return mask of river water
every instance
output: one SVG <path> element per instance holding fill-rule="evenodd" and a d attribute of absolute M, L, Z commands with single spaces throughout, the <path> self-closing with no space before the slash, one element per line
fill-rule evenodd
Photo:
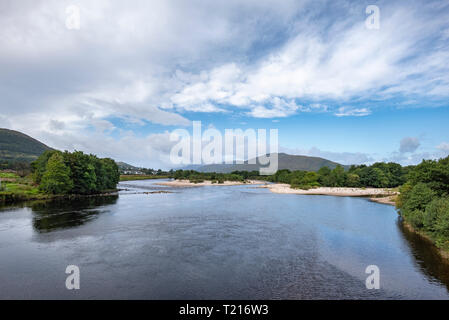
<path fill-rule="evenodd" d="M 120 195 L 61 202 L 37 202 L 18 207 L 0 208 L 0 299 L 231 299 L 449 299 L 449 266 L 440 259 L 433 247 L 415 235 L 402 228 L 394 207 L 371 202 L 363 198 L 277 194 L 255 186 L 215 186 L 184 188 L 156 186 L 157 180 L 122 182 Z M 65 283 L 68 276 L 65 272 L 68 265 L 77 265 L 80 271 L 80 290 L 67 290 Z M 380 271 L 380 289 L 367 289 L 365 268 L 370 265 L 377 265 Z M 161 190 L 171 193 L 144 193 Z"/>

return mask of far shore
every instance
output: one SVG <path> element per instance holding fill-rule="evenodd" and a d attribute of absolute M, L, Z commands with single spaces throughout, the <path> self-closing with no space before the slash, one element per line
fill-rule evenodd
<path fill-rule="evenodd" d="M 291 188 L 289 184 L 273 183 L 267 183 L 266 181 L 254 180 L 248 180 L 244 182 L 236 181 L 225 181 L 222 183 L 212 183 L 212 181 L 206 181 L 195 183 L 188 180 L 174 180 L 170 181 L 166 181 L 157 183 L 159 185 L 178 187 L 188 187 L 211 186 L 223 186 L 246 185 L 260 185 L 259 188 L 268 188 L 272 193 L 287 194 L 312 195 L 323 195 L 347 197 L 368 197 L 371 201 L 384 204 L 395 205 L 395 198 L 400 193 L 392 189 L 380 188 L 358 188 L 336 187 L 323 187 L 313 188 L 308 190 Z"/>
<path fill-rule="evenodd" d="M 395 205 L 395 198 L 399 193 L 391 189 L 381 188 L 360 188 L 338 187 L 321 187 L 309 189 L 308 190 L 291 188 L 290 185 L 277 183 L 278 184 L 269 184 L 259 187 L 262 188 L 268 188 L 271 192 L 275 193 L 288 194 L 311 195 L 325 195 L 347 197 L 369 197 L 371 201 L 386 204 Z"/>
<path fill-rule="evenodd" d="M 251 180 L 247 180 L 243 182 L 239 181 L 225 181 L 222 183 L 211 183 L 213 182 L 208 180 L 201 182 L 195 183 L 188 180 L 174 180 L 170 181 L 166 181 L 157 183 L 155 184 L 159 185 L 177 187 L 186 187 L 209 186 L 222 186 L 245 185 L 251 185 L 266 184 L 266 181 Z"/>

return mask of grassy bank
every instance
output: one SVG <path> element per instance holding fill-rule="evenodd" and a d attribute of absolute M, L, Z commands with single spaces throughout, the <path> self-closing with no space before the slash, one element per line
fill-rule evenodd
<path fill-rule="evenodd" d="M 164 179 L 169 178 L 169 176 L 157 175 L 120 175 L 120 181 L 124 181 L 141 180 L 160 179 Z"/>
<path fill-rule="evenodd" d="M 19 177 L 16 173 L 10 172 L 0 172 L 0 179 L 1 183 L 0 190 L 0 204 L 8 204 L 22 201 L 33 200 L 49 199 L 49 196 L 41 192 L 38 188 L 29 177 Z"/>
<path fill-rule="evenodd" d="M 1 183 L 0 190 L 0 205 L 14 204 L 26 201 L 59 199 L 74 199 L 78 197 L 87 197 L 108 195 L 115 194 L 118 190 L 106 190 L 103 192 L 97 194 L 87 195 L 82 195 L 72 194 L 68 195 L 48 194 L 42 192 L 29 176 L 25 177 L 21 177 L 13 172 L 0 172 L 0 179 Z"/>

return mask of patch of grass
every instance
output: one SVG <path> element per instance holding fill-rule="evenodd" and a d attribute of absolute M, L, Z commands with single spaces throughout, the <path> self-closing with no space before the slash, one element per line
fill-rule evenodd
<path fill-rule="evenodd" d="M 7 203 L 21 201 L 31 199 L 43 199 L 47 197 L 47 196 L 39 190 L 38 186 L 34 185 L 31 177 L 19 177 L 16 173 L 10 172 L 0 172 L 1 183 L 0 192 L 0 203 Z"/>
<path fill-rule="evenodd" d="M 15 193 L 29 195 L 36 195 L 40 193 L 41 193 L 38 188 L 38 187 L 30 185 L 30 184 L 10 183 L 3 183 L 4 185 L 4 192 Z"/>
<path fill-rule="evenodd" d="M 16 179 L 20 177 L 15 173 L 7 172 L 0 172 L 0 178 L 12 179 Z"/>

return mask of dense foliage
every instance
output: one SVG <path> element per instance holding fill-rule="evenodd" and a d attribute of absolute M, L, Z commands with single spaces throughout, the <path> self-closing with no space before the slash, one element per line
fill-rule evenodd
<path fill-rule="evenodd" d="M 307 189 L 320 186 L 331 187 L 365 187 L 388 188 L 392 188 L 400 186 L 405 182 L 407 173 L 410 168 L 405 168 L 395 163 L 376 163 L 370 166 L 363 165 L 357 166 L 352 166 L 346 172 L 342 166 L 338 166 L 332 170 L 327 167 L 323 167 L 316 172 L 296 171 L 291 172 L 288 170 L 280 170 L 274 175 L 269 177 L 268 180 L 274 182 L 278 182 L 290 184 L 294 188 Z"/>
<path fill-rule="evenodd" d="M 232 173 L 199 172 L 192 170 L 178 170 L 171 173 L 171 177 L 178 179 L 183 179 L 188 180 L 194 183 L 199 183 L 205 180 L 209 180 L 213 183 L 218 183 L 220 184 L 225 182 L 223 181 L 243 181 L 253 176 L 258 176 L 258 172 L 236 171 Z"/>
<path fill-rule="evenodd" d="M 120 178 L 118 167 L 114 160 L 107 158 L 101 159 L 93 155 L 87 155 L 80 151 L 76 151 L 72 153 L 67 151 L 63 152 L 52 150 L 45 152 L 35 161 L 31 164 L 34 180 L 42 191 L 53 194 L 92 194 L 115 188 Z"/>
<path fill-rule="evenodd" d="M 425 233 L 435 240 L 437 246 L 445 249 L 449 249 L 449 157 L 437 161 L 435 160 L 423 160 L 423 162 L 410 170 L 407 181 L 401 188 L 401 193 L 398 199 L 397 203 L 401 216 L 416 229 Z"/>

